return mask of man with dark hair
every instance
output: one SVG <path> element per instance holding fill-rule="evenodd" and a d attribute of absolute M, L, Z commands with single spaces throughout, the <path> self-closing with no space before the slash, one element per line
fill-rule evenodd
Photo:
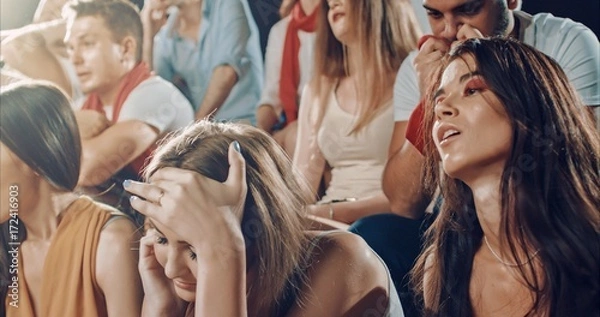
<path fill-rule="evenodd" d="M 130 3 L 123 0 L 82 0 L 69 3 L 65 12 L 67 19 L 67 33 L 65 41 L 70 59 L 74 66 L 83 91 L 87 96 L 77 116 L 83 147 L 82 169 L 79 183 L 83 186 L 93 186 L 102 184 L 118 173 L 124 173 L 129 177 L 138 175 L 146 159 L 160 138 L 167 133 L 187 125 L 193 121 L 192 107 L 186 99 L 173 85 L 157 76 L 152 75 L 146 63 L 142 62 L 142 24 L 136 7 Z"/>

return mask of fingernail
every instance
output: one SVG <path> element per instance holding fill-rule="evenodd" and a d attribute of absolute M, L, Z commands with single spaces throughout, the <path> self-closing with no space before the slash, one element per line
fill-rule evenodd
<path fill-rule="evenodd" d="M 139 199 L 139 197 L 135 196 L 132 195 L 130 198 L 130 202 L 133 202 Z"/>
<path fill-rule="evenodd" d="M 239 153 L 241 153 L 241 150 L 240 145 L 238 141 L 234 141 L 233 144 L 235 150 Z"/>
<path fill-rule="evenodd" d="M 131 185 L 131 180 L 127 179 L 123 181 L 123 187 L 125 188 L 129 187 L 130 183 Z"/>

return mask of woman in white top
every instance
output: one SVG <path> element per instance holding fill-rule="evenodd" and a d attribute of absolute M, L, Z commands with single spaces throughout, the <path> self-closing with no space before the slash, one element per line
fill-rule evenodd
<path fill-rule="evenodd" d="M 292 156 L 295 146 L 297 126 L 296 120 L 299 101 L 303 88 L 312 76 L 316 23 L 319 0 L 286 0 L 281 4 L 280 13 L 283 18 L 271 28 L 265 54 L 265 80 L 260 102 L 256 113 L 257 127 L 273 135 L 276 141 Z M 283 125 L 281 129 L 277 129 L 278 124 Z M 285 117 L 281 120 L 283 113 Z"/>
<path fill-rule="evenodd" d="M 299 128 L 294 163 L 308 180 L 316 193 L 327 164 L 332 170 L 332 177 L 324 197 L 320 199 L 319 204 L 310 206 L 309 211 L 316 215 L 348 223 L 365 216 L 389 211 L 389 203 L 381 189 L 381 175 L 387 156 L 393 125 L 391 102 L 394 79 L 399 66 L 408 53 L 415 48 L 420 31 L 409 0 L 368 1 L 364 0 L 331 0 L 322 2 L 315 54 L 315 74 L 302 95 L 298 124 Z"/>

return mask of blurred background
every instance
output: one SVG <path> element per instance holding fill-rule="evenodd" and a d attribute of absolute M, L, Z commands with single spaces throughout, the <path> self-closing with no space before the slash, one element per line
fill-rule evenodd
<path fill-rule="evenodd" d="M 600 37 L 600 0 L 522 0 L 522 10 L 532 14 L 540 12 L 548 12 L 560 17 L 566 17 L 584 24 L 593 30 L 597 37 Z M 0 0 L 0 29 L 4 30 L 23 26 L 31 22 L 34 12 L 39 0 Z M 248 0 L 254 15 L 257 25 L 261 31 L 263 48 L 266 43 L 268 31 L 273 24 L 280 18 L 277 13 L 281 0 Z M 139 6 L 143 5 L 143 0 L 131 0 Z"/>

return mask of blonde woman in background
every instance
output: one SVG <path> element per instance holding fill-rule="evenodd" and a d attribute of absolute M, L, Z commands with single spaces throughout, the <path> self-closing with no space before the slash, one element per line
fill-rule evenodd
<path fill-rule="evenodd" d="M 320 26 L 317 36 L 314 78 L 306 88 L 301 101 L 297 142 L 293 162 L 308 180 L 316 193 L 327 166 L 331 168 L 331 178 L 324 196 L 319 199 L 315 196 L 308 211 L 315 215 L 349 223 L 365 216 L 389 211 L 389 203 L 381 189 L 381 176 L 387 157 L 393 126 L 392 99 L 395 76 L 401 63 L 411 50 L 415 49 L 420 32 L 410 0 L 331 0 L 321 2 Z"/>

